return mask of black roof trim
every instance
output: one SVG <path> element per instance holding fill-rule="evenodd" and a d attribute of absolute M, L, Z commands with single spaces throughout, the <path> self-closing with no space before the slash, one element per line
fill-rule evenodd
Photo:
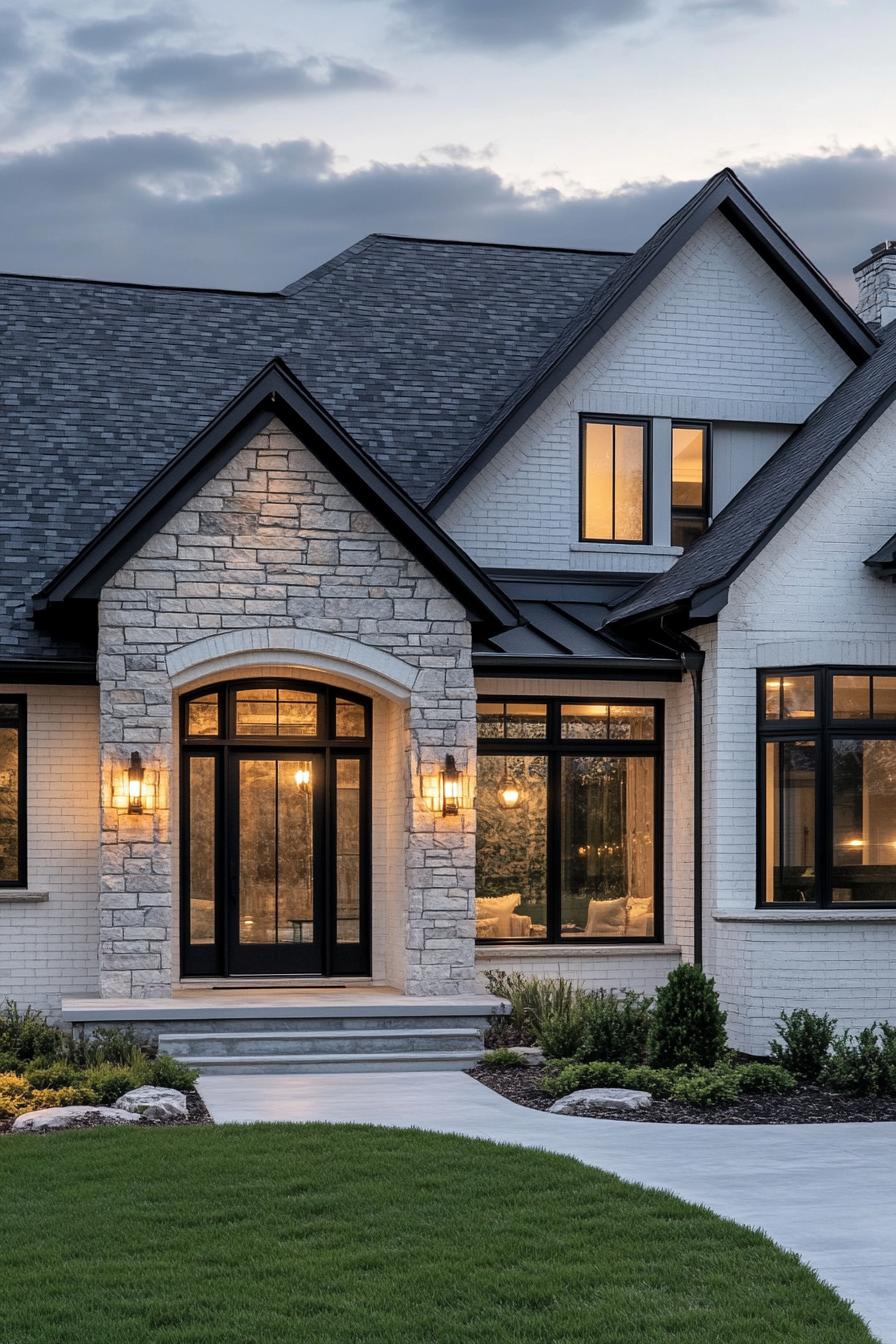
<path fill-rule="evenodd" d="M 730 168 L 725 168 L 713 177 L 635 253 L 619 269 L 573 319 L 534 372 L 511 395 L 458 466 L 454 467 L 430 496 L 429 507 L 437 517 L 472 478 L 513 435 L 601 337 L 605 335 L 713 212 L 720 210 L 773 269 L 852 359 L 861 364 L 878 347 L 878 339 L 788 235 L 781 229 Z"/>
<path fill-rule="evenodd" d="M 103 584 L 207 481 L 276 415 L 385 527 L 464 605 L 475 625 L 488 631 L 506 630 L 519 622 L 516 607 L 498 588 L 348 434 L 328 411 L 310 395 L 281 358 L 270 361 L 227 406 L 166 465 L 85 548 L 48 583 L 35 598 L 35 610 L 67 601 L 98 600 Z"/>
<path fill-rule="evenodd" d="M 614 659 L 598 659 L 567 654 L 554 658 L 547 656 L 522 656 L 473 651 L 473 667 L 475 675 L 496 677 L 529 676 L 589 677 L 593 679 L 679 681 L 683 678 L 680 661 L 674 658 L 622 657 Z"/>
<path fill-rule="evenodd" d="M 48 659 L 24 659 L 8 660 L 0 659 L 0 684 L 20 683 L 93 685 L 97 684 L 95 661 L 77 660 Z"/>

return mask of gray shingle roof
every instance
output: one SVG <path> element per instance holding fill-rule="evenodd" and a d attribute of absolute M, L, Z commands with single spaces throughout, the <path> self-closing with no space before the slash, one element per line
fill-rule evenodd
<path fill-rule="evenodd" d="M 891 332 L 870 359 L 851 373 L 793 434 L 715 519 L 710 529 L 693 543 L 671 569 L 653 579 L 613 612 L 613 623 L 713 597 L 715 592 L 730 583 L 814 488 L 833 465 L 896 397 L 896 336 Z"/>
<path fill-rule="evenodd" d="M 274 356 L 281 355 L 309 390 L 400 485 L 424 501 L 448 463 L 461 457 L 471 439 L 576 312 L 615 271 L 625 254 L 442 242 L 372 235 L 279 294 L 251 294 L 0 276 L 0 658 L 89 656 L 89 641 L 78 637 L 52 638 L 31 624 L 28 600 Z"/>

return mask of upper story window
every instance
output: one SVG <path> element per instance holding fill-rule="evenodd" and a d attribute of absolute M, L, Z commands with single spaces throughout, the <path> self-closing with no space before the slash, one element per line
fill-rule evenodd
<path fill-rule="evenodd" d="M 583 417 L 581 435 L 581 540 L 645 544 L 649 540 L 648 479 L 647 459 L 649 428 L 648 420 L 614 419 Z"/>
<path fill-rule="evenodd" d="M 671 545 L 687 548 L 707 527 L 709 514 L 708 483 L 708 426 L 704 424 L 672 423 L 672 464 Z"/>
<path fill-rule="evenodd" d="M 761 672 L 759 687 L 759 903 L 804 903 L 816 905 L 896 905 L 896 671 L 799 669 Z"/>
<path fill-rule="evenodd" d="M 0 887 L 20 887 L 26 884 L 25 777 L 25 697 L 0 697 Z"/>

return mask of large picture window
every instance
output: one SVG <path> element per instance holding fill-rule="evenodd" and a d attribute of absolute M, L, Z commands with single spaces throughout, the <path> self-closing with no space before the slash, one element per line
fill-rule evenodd
<path fill-rule="evenodd" d="M 24 887 L 26 883 L 25 770 L 25 697 L 2 697 L 0 701 L 0 887 Z"/>
<path fill-rule="evenodd" d="M 647 472 L 648 422 L 644 420 L 613 420 L 583 417 L 581 431 L 581 540 L 643 543 L 648 541 Z"/>
<path fill-rule="evenodd" d="M 759 901 L 763 904 L 793 903 L 819 905 L 896 905 L 896 674 L 889 671 L 842 669 L 793 669 L 759 673 Z"/>
<path fill-rule="evenodd" d="M 662 703 L 651 702 L 548 700 L 537 702 L 487 698 L 478 704 L 476 934 L 479 941 L 606 941 L 659 938 L 661 777 Z"/>

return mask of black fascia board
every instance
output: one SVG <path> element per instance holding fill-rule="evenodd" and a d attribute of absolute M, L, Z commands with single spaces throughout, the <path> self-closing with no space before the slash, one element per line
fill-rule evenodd
<path fill-rule="evenodd" d="M 59 659 L 49 656 L 41 659 L 0 659 L 0 683 L 79 685 L 97 685 L 95 660 Z"/>
<path fill-rule="evenodd" d="M 514 404 L 493 431 L 471 451 L 453 474 L 435 490 L 428 503 L 429 511 L 437 518 L 472 479 L 493 457 L 592 348 L 608 332 L 717 208 L 734 225 L 856 363 L 864 362 L 880 344 L 879 340 L 731 171 L 726 169 L 704 186 L 682 210 L 682 217 L 657 249 L 650 250 L 619 293 L 598 308 L 593 318 L 557 355 L 534 386 Z"/>
<path fill-rule="evenodd" d="M 103 584 L 209 480 L 274 417 L 280 419 L 333 475 L 463 604 L 475 626 L 491 632 L 511 628 L 520 621 L 514 604 L 379 466 L 303 386 L 283 361 L 277 358 L 268 363 L 227 406 L 174 457 L 77 556 L 38 593 L 33 601 L 36 612 L 67 601 L 98 600 Z"/>
<path fill-rule="evenodd" d="M 681 668 L 679 661 L 673 658 L 625 657 L 609 659 L 597 659 L 586 656 L 570 655 L 552 656 L 522 656 L 511 654 L 477 653 L 472 655 L 474 673 L 478 675 L 496 676 L 525 676 L 536 677 L 545 675 L 574 678 L 586 676 L 592 679 L 681 681 Z"/>

